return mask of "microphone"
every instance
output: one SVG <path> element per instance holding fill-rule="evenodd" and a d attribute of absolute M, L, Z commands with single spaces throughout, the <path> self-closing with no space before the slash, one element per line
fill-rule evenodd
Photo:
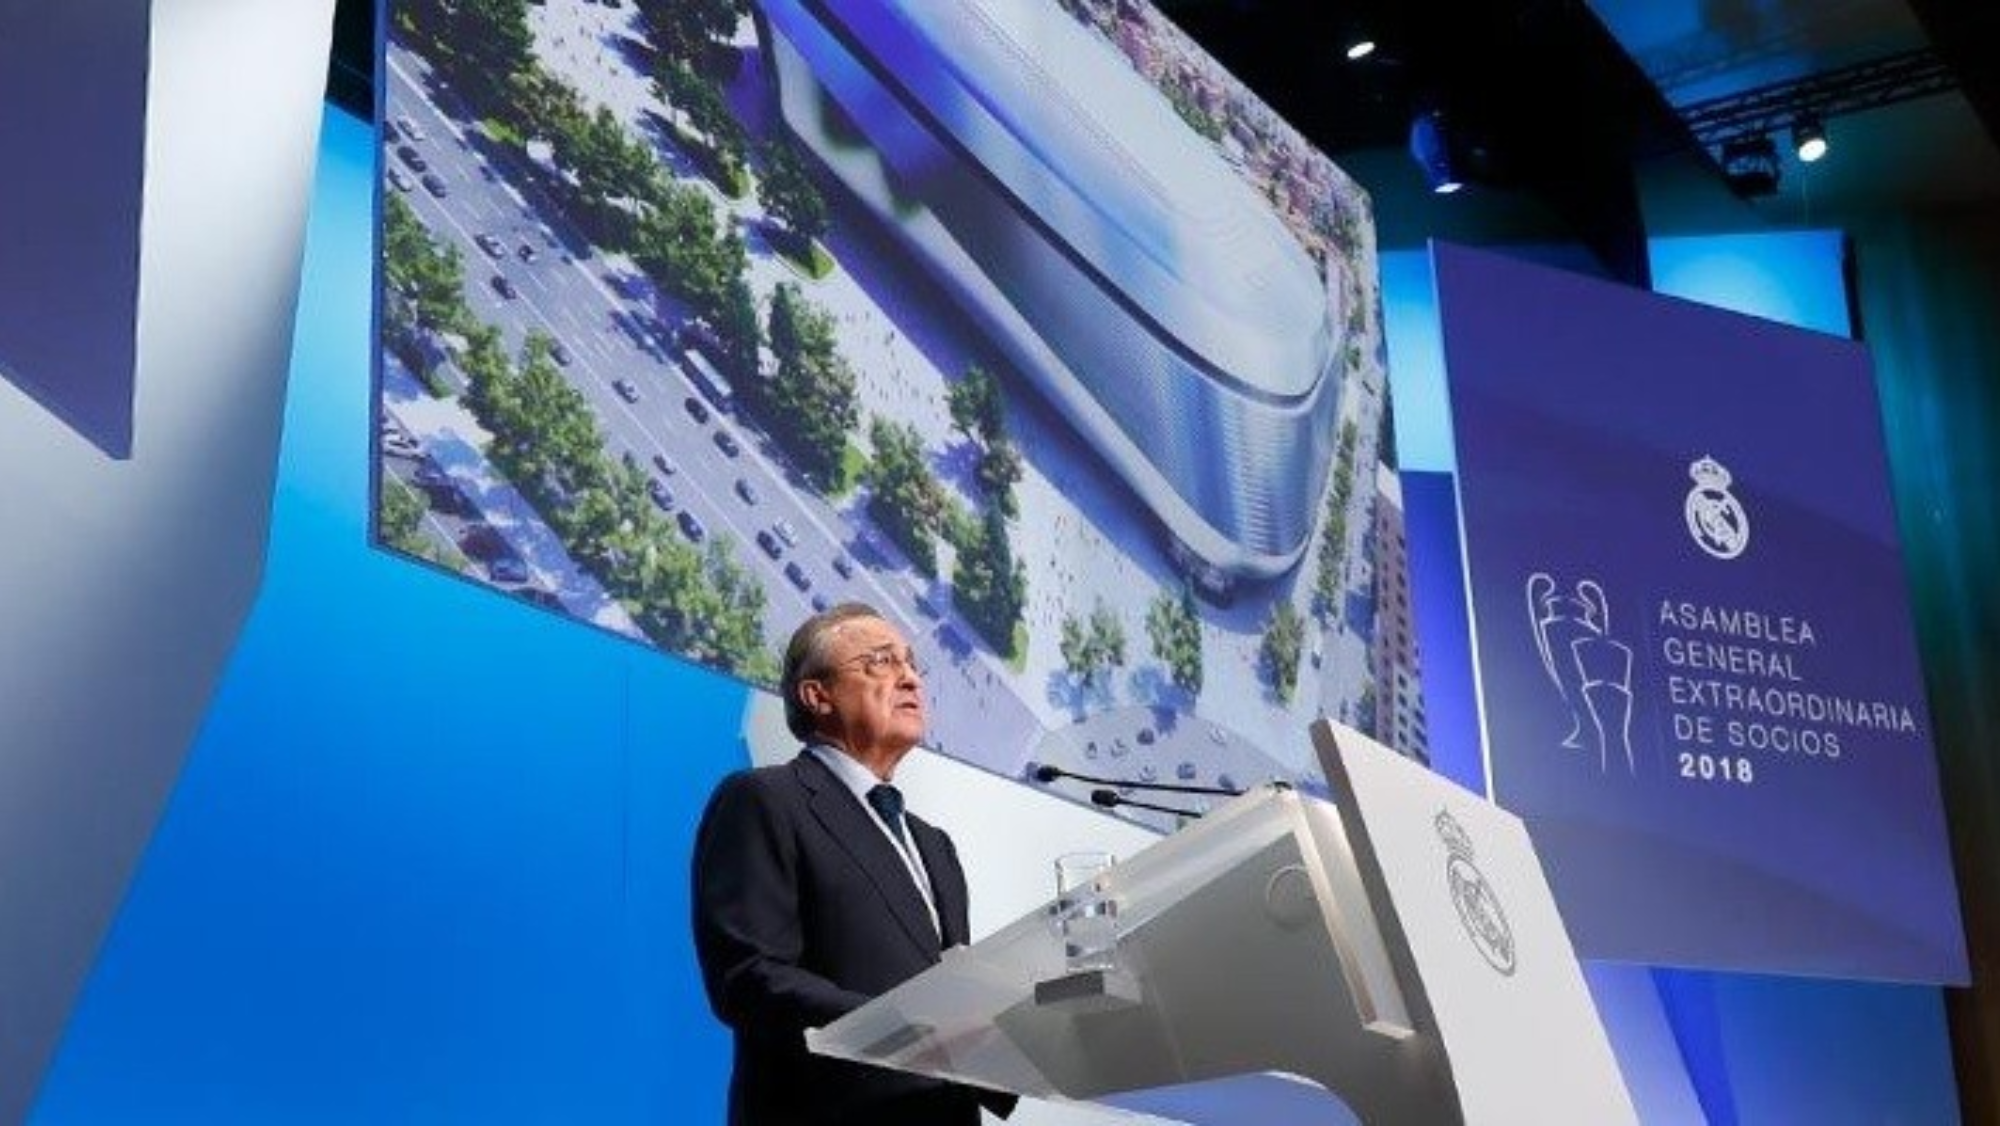
<path fill-rule="evenodd" d="M 1149 782 L 1132 779 L 1100 777 L 1065 770 L 1050 764 L 1040 764 L 1033 769 L 1032 777 L 1045 785 L 1062 777 L 1097 785 L 1180 794 L 1231 797 L 1240 796 L 1242 791 L 1232 788 Z"/>
<path fill-rule="evenodd" d="M 1091 797 L 1093 804 L 1105 808 L 1128 807 L 1173 815 L 1184 818 L 1197 819 L 1204 815 L 1199 811 L 1157 804 L 1123 797 L 1114 790 L 1101 788 L 1093 791 Z"/>

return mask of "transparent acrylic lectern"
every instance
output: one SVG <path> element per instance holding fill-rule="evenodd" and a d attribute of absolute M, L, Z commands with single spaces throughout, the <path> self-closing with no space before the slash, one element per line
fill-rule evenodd
<path fill-rule="evenodd" d="M 1520 822 L 1358 734 L 1322 723 L 1314 731 L 1339 807 L 1280 785 L 1253 790 L 1114 867 L 1099 881 L 1098 894 L 1116 903 L 1115 968 L 1072 973 L 1065 948 L 1064 915 L 1083 906 L 1051 902 L 977 943 L 948 951 L 939 965 L 824 1028 L 807 1033 L 814 1052 L 1039 1098 L 1085 1100 L 1259 1072 L 1286 1072 L 1327 1089 L 1365 1122 L 1524 1121 L 1634 1121 L 1629 1102 Z M 1446 811 L 1459 837 L 1432 846 L 1434 812 Z M 1396 831 L 1371 835 L 1362 822 L 1395 821 Z M 1495 816 L 1518 832 L 1518 842 L 1486 825 Z M 1419 920 L 1432 933 L 1414 941 L 1404 923 Z"/>

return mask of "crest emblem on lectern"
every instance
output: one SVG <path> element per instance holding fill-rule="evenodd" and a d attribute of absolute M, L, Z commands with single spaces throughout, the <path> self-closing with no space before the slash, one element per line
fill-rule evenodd
<path fill-rule="evenodd" d="M 1469 834 L 1448 812 L 1441 810 L 1434 820 L 1434 825 L 1447 850 L 1446 874 L 1449 893 L 1461 923 L 1484 960 L 1502 975 L 1511 976 L 1516 970 L 1516 943 L 1503 909 L 1492 886 L 1476 866 L 1473 846 Z"/>

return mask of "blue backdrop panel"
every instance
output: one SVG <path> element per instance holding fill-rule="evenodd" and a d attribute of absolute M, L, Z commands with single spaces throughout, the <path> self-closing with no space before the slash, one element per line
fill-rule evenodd
<path fill-rule="evenodd" d="M 1957 1119 L 1950 1051 L 1939 992 L 1933 988 L 1667 970 L 1599 963 L 1586 966 L 1590 987 L 1632 1093 L 1647 1122 L 1821 1121 L 1950 1123 Z M 1433 639 L 1436 631 L 1464 632 L 1464 620 L 1444 627 L 1437 620 L 1463 608 L 1463 572 L 1423 563 L 1457 551 L 1455 498 L 1447 494 L 1455 468 L 1434 280 L 1428 252 L 1402 251 L 1383 255 L 1384 298 L 1411 536 L 1412 581 L 1424 631 L 1425 693 L 1434 749 L 1450 728 L 1451 710 L 1470 713 L 1468 654 Z M 1846 332 L 1848 299 L 1841 283 L 1843 241 L 1835 233 L 1803 232 L 1778 235 L 1722 236 L 1654 241 L 1654 279 L 1663 292 L 1715 306 L 1830 332 Z M 1785 1108 L 1814 1108 L 1804 1117 Z"/>
<path fill-rule="evenodd" d="M 33 1120 L 41 1123 L 496 1122 L 720 1122 L 728 1043 L 701 1000 L 686 937 L 687 848 L 696 812 L 713 779 L 742 763 L 740 687 L 382 556 L 366 547 L 370 131 L 339 116 L 325 130 L 266 589 L 164 821 L 46 1079 Z M 1685 1122 L 1696 1088 L 1719 1121 L 1952 1122 L 1954 1098 L 1939 995 L 1935 989 L 1641 971 L 1592 969 L 1591 984 L 1648 1121 Z"/>
<path fill-rule="evenodd" d="M 1586 956 L 1728 968 L 1940 982 L 1964 980 L 1965 958 L 1870 368 L 1864 350 L 1849 342 L 1449 246 L 1436 251 L 1491 790 L 1531 823 L 1579 951 Z M 1759 926 L 1742 926 L 1742 903 L 1760 904 Z"/>
<path fill-rule="evenodd" d="M 740 686 L 371 551 L 366 533 L 372 136 L 364 124 L 335 115 L 326 126 L 288 409 L 268 581 L 188 766 L 43 1086 L 36 1122 L 717 1121 L 728 1043 L 705 1013 L 684 926 L 688 843 L 699 802 L 719 774 L 742 764 Z"/>

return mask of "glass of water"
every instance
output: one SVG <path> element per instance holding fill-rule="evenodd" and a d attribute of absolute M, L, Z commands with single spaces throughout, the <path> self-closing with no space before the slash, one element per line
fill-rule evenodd
<path fill-rule="evenodd" d="M 1058 926 L 1064 942 L 1067 967 L 1070 972 L 1105 971 L 1115 968 L 1117 917 L 1115 900 L 1104 893 L 1104 880 L 1116 860 L 1111 853 L 1100 851 L 1080 851 L 1061 855 L 1055 860 Z"/>

